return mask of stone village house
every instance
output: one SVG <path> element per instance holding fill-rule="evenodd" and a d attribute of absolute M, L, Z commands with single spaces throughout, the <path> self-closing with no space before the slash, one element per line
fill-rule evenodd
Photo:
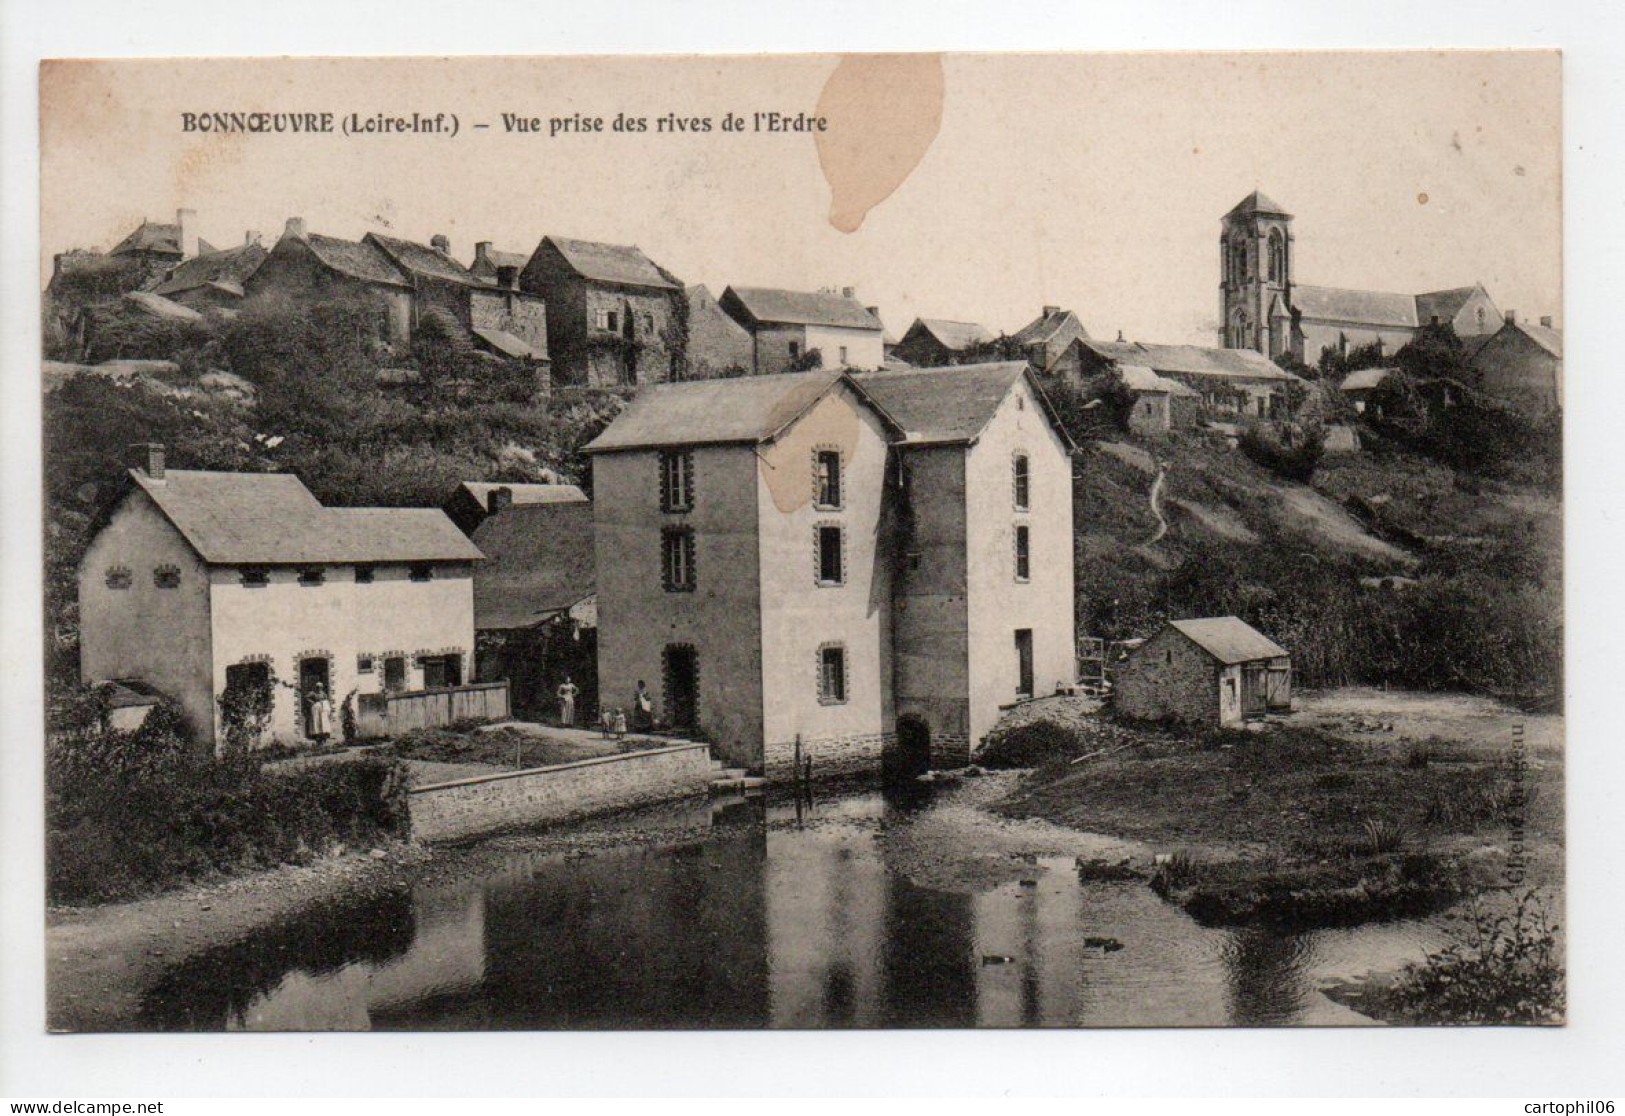
<path fill-rule="evenodd" d="M 488 517 L 510 507 L 563 503 L 585 504 L 589 499 L 577 485 L 558 483 L 530 483 L 462 482 L 441 507 L 459 529 L 472 536 L 478 526 Z"/>
<path fill-rule="evenodd" d="M 1177 721 L 1184 724 L 1228 727 L 1275 712 L 1291 710 L 1291 662 L 1289 652 L 1234 616 L 1169 621 L 1158 633 L 1137 646 L 1117 672 L 1112 699 L 1116 712 L 1136 719 Z"/>
<path fill-rule="evenodd" d="M 1045 305 L 1038 317 L 1011 336 L 1012 341 L 1041 375 L 1075 378 L 1080 370 L 1077 342 L 1089 339 L 1089 334 L 1075 313 L 1057 306 Z"/>
<path fill-rule="evenodd" d="M 547 307 L 547 336 L 556 385 L 610 388 L 666 381 L 682 363 L 680 283 L 636 247 L 549 236 L 542 238 L 519 277 L 520 289 L 542 299 Z"/>
<path fill-rule="evenodd" d="M 853 376 L 835 370 L 661 386 L 641 392 L 592 444 L 600 686 L 605 693 L 629 693 L 639 679 L 648 682 L 666 724 L 708 732 L 729 763 L 782 776 L 800 754 L 825 773 L 875 766 L 886 758 L 910 767 L 961 765 L 1007 705 L 1072 684 L 1074 674 L 1071 443 L 1024 362 Z"/>
<path fill-rule="evenodd" d="M 916 318 L 890 355 L 895 358 L 917 367 L 938 366 L 961 362 L 969 350 L 993 341 L 993 334 L 985 326 L 975 323 L 936 319 Z"/>
<path fill-rule="evenodd" d="M 142 463 L 129 471 L 129 485 L 105 515 L 78 569 L 82 678 L 88 683 L 132 679 L 176 700 L 204 742 L 222 743 L 218 698 L 230 687 L 271 685 L 274 704 L 266 736 L 295 744 L 306 735 L 306 698 L 319 682 L 339 708 L 348 697 L 458 684 L 468 677 L 474 649 L 473 566 L 482 554 L 438 509 L 326 508 L 293 475 L 166 470 L 163 446 L 141 446 Z"/>
<path fill-rule="evenodd" d="M 1540 417 L 1561 409 L 1563 393 L 1563 358 L 1562 331 L 1553 328 L 1551 316 L 1542 316 L 1537 325 L 1520 319 L 1510 310 L 1501 329 L 1483 341 L 1473 350 L 1468 363 L 1474 374 L 1474 384 L 1482 391 L 1510 403 L 1528 415 Z"/>
<path fill-rule="evenodd" d="M 782 373 L 816 350 L 822 368 L 879 369 L 885 360 L 883 327 L 876 310 L 857 302 L 853 288 L 845 288 L 840 292 L 805 292 L 763 288 L 729 286 L 718 302 L 753 338 L 751 373 L 759 375 Z"/>

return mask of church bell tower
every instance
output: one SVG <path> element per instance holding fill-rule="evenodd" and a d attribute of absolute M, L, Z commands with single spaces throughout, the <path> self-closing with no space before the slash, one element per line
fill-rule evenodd
<path fill-rule="evenodd" d="M 1271 358 L 1294 350 L 1291 317 L 1292 271 L 1295 253 L 1290 213 L 1259 191 L 1252 192 L 1223 217 L 1221 230 L 1220 343 L 1224 348 L 1251 349 Z"/>

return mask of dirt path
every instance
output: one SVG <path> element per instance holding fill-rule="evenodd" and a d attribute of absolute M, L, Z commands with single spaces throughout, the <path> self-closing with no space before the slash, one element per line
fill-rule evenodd
<path fill-rule="evenodd" d="M 1150 510 L 1157 520 L 1157 526 L 1152 535 L 1141 545 L 1148 546 L 1153 545 L 1162 539 L 1168 531 L 1168 523 L 1162 511 L 1160 504 L 1162 490 L 1166 479 L 1166 468 L 1159 462 L 1157 472 L 1149 493 Z"/>

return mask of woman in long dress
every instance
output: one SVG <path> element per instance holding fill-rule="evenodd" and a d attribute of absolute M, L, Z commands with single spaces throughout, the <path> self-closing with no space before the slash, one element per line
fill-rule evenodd
<path fill-rule="evenodd" d="M 333 707 L 324 687 L 318 683 L 312 691 L 309 709 L 309 737 L 320 745 L 325 745 L 332 733 Z"/>

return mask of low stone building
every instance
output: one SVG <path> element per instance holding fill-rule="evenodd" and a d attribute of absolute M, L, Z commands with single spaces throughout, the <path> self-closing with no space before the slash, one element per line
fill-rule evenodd
<path fill-rule="evenodd" d="M 1129 366 L 1148 368 L 1160 377 L 1178 382 L 1198 393 L 1205 413 L 1214 418 L 1280 418 L 1290 412 L 1288 391 L 1303 381 L 1253 350 L 1124 341 L 1109 342 L 1090 339 L 1079 340 L 1080 375 L 1085 378 Z"/>
<path fill-rule="evenodd" d="M 1169 621 L 1161 630 L 1134 649 L 1118 669 L 1112 696 L 1115 712 L 1135 719 L 1178 722 L 1195 726 L 1233 726 L 1274 713 L 1291 710 L 1291 662 L 1289 652 L 1234 616 Z"/>
<path fill-rule="evenodd" d="M 1538 324 L 1522 321 L 1510 310 L 1502 328 L 1477 347 L 1469 361 L 1478 388 L 1487 394 L 1503 400 L 1532 416 L 1544 416 L 1561 409 L 1563 400 L 1563 359 L 1562 332 L 1552 327 L 1551 317 L 1540 317 Z"/>
<path fill-rule="evenodd" d="M 750 333 L 723 310 L 719 302 L 704 285 L 693 285 L 684 290 L 687 319 L 687 343 L 686 358 L 679 379 L 701 379 L 748 374 L 753 371 L 754 342 Z"/>
<path fill-rule="evenodd" d="M 729 286 L 718 301 L 724 310 L 751 334 L 753 341 L 752 372 L 759 375 L 774 374 L 807 367 L 809 354 L 817 353 L 819 368 L 879 369 L 885 360 L 883 327 L 876 312 L 857 301 L 854 290 L 805 292 L 766 288 Z"/>
<path fill-rule="evenodd" d="M 546 483 L 463 482 L 441 507 L 463 533 L 471 535 L 486 518 L 506 508 L 546 504 L 586 504 L 588 499 L 583 490 L 574 484 Z"/>
<path fill-rule="evenodd" d="M 210 251 L 182 261 L 174 266 L 163 280 L 150 288 L 153 293 L 197 310 L 236 310 L 245 298 L 244 284 L 269 254 L 259 242 L 257 234 L 248 234 L 243 244 L 237 247 Z"/>
<path fill-rule="evenodd" d="M 1078 341 L 1089 339 L 1088 333 L 1075 313 L 1057 306 L 1045 305 L 1037 318 L 1010 337 L 1041 375 L 1075 378 L 1079 367 Z"/>
<path fill-rule="evenodd" d="M 474 645 L 472 568 L 482 555 L 439 509 L 326 508 L 293 475 L 166 470 L 163 446 L 140 446 L 141 464 L 130 470 L 128 486 L 104 516 L 78 567 L 82 678 L 88 683 L 134 679 L 177 701 L 201 741 L 222 744 L 227 723 L 219 703 L 229 693 L 268 695 L 268 718 L 261 740 L 298 744 L 309 734 L 309 701 L 319 684 L 338 710 L 369 695 L 461 684 L 468 677 Z M 336 715 L 331 736 L 343 739 L 342 718 Z"/>
<path fill-rule="evenodd" d="M 1176 410 L 1183 417 L 1186 412 L 1179 409 L 1187 401 L 1194 403 L 1200 399 L 1199 393 L 1177 381 L 1159 376 L 1149 368 L 1136 365 L 1119 365 L 1113 371 L 1122 385 L 1134 395 L 1134 401 L 1127 417 L 1129 431 L 1144 436 L 1165 435 L 1176 427 Z"/>
<path fill-rule="evenodd" d="M 372 239 L 355 241 L 309 232 L 302 218 L 289 218 L 284 231 L 259 267 L 243 283 L 246 300 L 280 299 L 297 306 L 318 303 L 351 303 L 370 310 L 374 336 L 381 344 L 405 348 L 411 342 L 414 319 L 414 290 L 411 280 Z"/>
<path fill-rule="evenodd" d="M 946 320 L 916 318 L 890 355 L 916 367 L 938 366 L 962 362 L 971 351 L 992 341 L 994 336 L 986 327 L 977 323 Z"/>

